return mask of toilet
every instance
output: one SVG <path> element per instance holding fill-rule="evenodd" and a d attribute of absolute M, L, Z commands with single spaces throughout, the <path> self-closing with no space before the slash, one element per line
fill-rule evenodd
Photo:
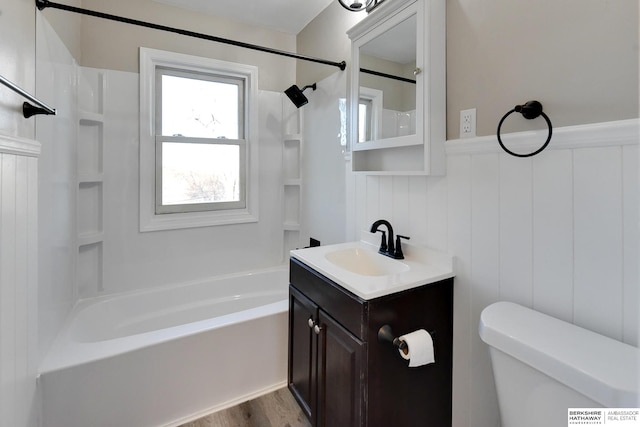
<path fill-rule="evenodd" d="M 568 408 L 639 408 L 640 349 L 510 302 L 498 302 L 485 308 L 481 314 L 479 332 L 481 339 L 488 345 L 494 376 L 503 427 L 541 427 L 568 426 Z"/>

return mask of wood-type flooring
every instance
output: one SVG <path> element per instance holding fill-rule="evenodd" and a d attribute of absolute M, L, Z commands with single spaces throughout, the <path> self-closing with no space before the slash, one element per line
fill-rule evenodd
<path fill-rule="evenodd" d="M 311 427 L 311 425 L 286 387 L 273 392 L 230 408 L 211 414 L 191 422 L 184 424 L 178 427 Z"/>

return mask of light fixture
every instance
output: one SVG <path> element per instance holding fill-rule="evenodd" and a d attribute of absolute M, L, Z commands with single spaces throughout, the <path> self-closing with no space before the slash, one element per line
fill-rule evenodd
<path fill-rule="evenodd" d="M 377 4 L 382 2 L 384 0 L 338 0 L 341 5 L 346 9 L 350 11 L 355 12 L 361 11 L 366 9 L 369 13 Z"/>

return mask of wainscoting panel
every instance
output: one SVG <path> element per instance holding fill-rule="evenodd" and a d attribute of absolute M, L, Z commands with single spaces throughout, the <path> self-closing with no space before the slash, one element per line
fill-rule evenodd
<path fill-rule="evenodd" d="M 421 212 L 415 211 L 418 207 L 413 204 L 413 201 L 419 199 L 416 197 L 410 197 L 409 176 L 397 176 L 392 178 L 392 196 L 391 200 L 392 208 L 396 211 L 395 215 L 394 232 L 397 234 L 405 235 L 411 237 L 411 231 L 409 219 L 411 212 L 418 213 L 419 216 L 423 211 L 424 203 L 419 203 Z"/>
<path fill-rule="evenodd" d="M 472 426 L 471 419 L 471 380 L 473 368 L 470 363 L 471 357 L 471 335 L 475 334 L 476 326 L 472 323 L 476 320 L 471 313 L 471 292 L 472 288 L 471 271 L 471 198 L 472 185 L 471 176 L 471 155 L 447 156 L 447 167 L 448 194 L 446 208 L 448 214 L 447 218 L 448 224 L 459 224 L 455 227 L 448 227 L 448 251 L 456 257 L 454 265 L 456 275 L 454 283 L 453 366 L 453 403 L 452 426 Z"/>
<path fill-rule="evenodd" d="M 574 151 L 574 323 L 616 339 L 622 339 L 622 259 L 622 151 L 621 147 L 583 148 Z"/>
<path fill-rule="evenodd" d="M 416 234 L 416 241 L 423 242 L 428 242 L 431 247 L 443 251 L 447 251 L 447 228 L 448 220 L 446 207 L 448 202 L 447 180 L 446 177 L 430 177 L 426 182 L 426 197 L 427 203 L 426 216 L 421 220 L 426 222 L 426 234 L 422 234 L 422 229 L 418 226 L 419 232 L 414 233 L 413 227 L 416 223 L 412 222 L 411 233 Z M 414 193 L 416 197 L 425 198 L 424 192 L 418 193 Z M 420 181 L 424 178 L 412 177 L 413 182 Z"/>
<path fill-rule="evenodd" d="M 36 403 L 37 325 L 37 205 L 39 144 L 34 141 L 0 136 L 0 359 L 0 425 L 23 427 L 36 425 L 37 407 Z"/>
<path fill-rule="evenodd" d="M 477 324 L 481 311 L 489 304 L 498 301 L 500 289 L 500 250 L 499 243 L 500 227 L 499 154 L 490 153 L 473 156 L 471 160 L 472 188 L 471 197 L 471 330 L 469 337 L 472 343 L 470 356 L 474 366 L 470 371 L 471 391 L 470 407 L 473 423 L 480 425 L 497 425 L 497 400 L 493 386 L 491 369 L 478 369 L 478 366 L 490 367 L 489 355 L 484 344 L 477 333 Z"/>
<path fill-rule="evenodd" d="M 421 177 L 408 177 L 408 191 L 405 193 L 409 199 L 407 216 L 407 220 L 398 231 L 411 237 L 411 241 L 425 241 L 428 235 L 432 221 L 430 221 L 430 215 L 431 207 L 441 201 L 436 199 L 442 192 L 435 191 L 430 191 L 429 186 L 429 182 Z M 446 237 L 446 228 L 442 229 Z M 444 199 L 445 204 L 447 199 Z"/>
<path fill-rule="evenodd" d="M 532 308 L 569 322 L 573 322 L 573 156 L 571 150 L 556 150 L 543 153 L 533 160 L 533 187 L 532 228 L 535 238 L 532 243 L 533 268 L 532 277 L 533 300 Z"/>
<path fill-rule="evenodd" d="M 640 192 L 638 186 L 639 181 L 638 162 L 640 157 L 638 145 L 634 146 L 624 146 L 622 154 L 623 190 L 623 306 L 623 328 L 622 337 L 625 342 L 638 346 L 640 338 L 640 316 L 638 307 L 640 306 L 640 277 L 639 273 L 640 245 L 640 232 L 639 228 L 640 216 Z"/>
<path fill-rule="evenodd" d="M 516 302 L 528 306 L 532 306 L 533 299 L 532 274 L 533 263 L 532 254 L 533 249 L 532 220 L 534 214 L 532 206 L 532 158 L 518 159 L 502 153 L 499 160 L 500 188 L 500 210 L 499 214 L 500 228 L 499 242 L 500 252 L 500 298 Z"/>
<path fill-rule="evenodd" d="M 492 427 L 500 424 L 487 346 L 478 337 L 478 324 L 481 311 L 490 304 L 501 299 L 516 302 L 632 345 L 638 345 L 638 316 L 640 297 L 638 277 L 639 241 L 638 120 L 626 120 L 554 129 L 554 139 L 545 151 L 531 158 L 516 158 L 503 153 L 494 136 L 447 142 L 447 173 L 445 177 L 355 176 L 356 232 L 366 230 L 374 219 L 387 218 L 396 230 L 411 235 L 412 241 L 449 252 L 456 257 L 456 275 L 454 289 L 454 426 Z M 509 135 L 510 140 L 524 151 L 541 138 L 537 131 Z"/>

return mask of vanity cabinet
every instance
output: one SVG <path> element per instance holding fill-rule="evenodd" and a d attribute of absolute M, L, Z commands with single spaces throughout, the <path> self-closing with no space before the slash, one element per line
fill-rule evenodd
<path fill-rule="evenodd" d="M 317 409 L 317 344 L 318 340 L 313 329 L 318 317 L 318 306 L 295 289 L 290 286 L 289 295 L 289 345 L 288 368 L 288 381 L 289 389 L 295 397 L 306 416 L 315 424 Z"/>
<path fill-rule="evenodd" d="M 365 372 L 363 368 L 364 343 L 342 326 L 327 313 L 293 286 L 290 286 L 290 330 L 289 353 L 289 388 L 314 426 L 362 426 L 363 377 Z"/>
<path fill-rule="evenodd" d="M 452 315 L 452 278 L 365 301 L 293 257 L 290 262 L 290 288 L 288 371 L 288 387 L 313 425 L 326 427 L 389 426 L 403 427 L 424 426 L 442 427 L 451 425 Z M 419 329 L 430 331 L 433 337 L 436 363 L 411 369 L 392 344 L 377 342 L 378 329 L 386 323 L 399 335 Z"/>

